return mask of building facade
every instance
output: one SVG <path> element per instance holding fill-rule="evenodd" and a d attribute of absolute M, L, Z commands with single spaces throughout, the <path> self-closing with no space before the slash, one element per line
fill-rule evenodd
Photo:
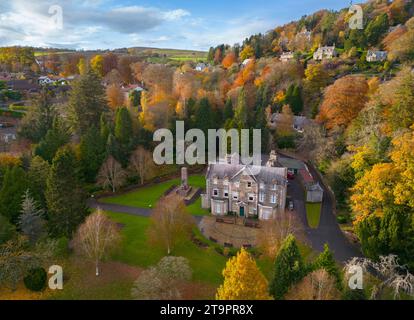
<path fill-rule="evenodd" d="M 206 176 L 206 193 L 202 195 L 202 207 L 206 209 L 211 209 L 211 213 L 216 216 L 222 216 L 232 213 L 244 218 L 257 218 L 261 220 L 268 220 L 276 217 L 279 212 L 284 212 L 286 203 L 287 183 L 287 168 L 264 166 L 249 166 L 237 164 L 225 163 L 209 164 Z"/>
<path fill-rule="evenodd" d="M 319 61 L 326 59 L 331 59 L 337 56 L 338 55 L 336 50 L 335 45 L 331 46 L 322 46 L 324 47 L 319 46 L 319 48 L 315 51 L 313 55 L 313 59 Z"/>

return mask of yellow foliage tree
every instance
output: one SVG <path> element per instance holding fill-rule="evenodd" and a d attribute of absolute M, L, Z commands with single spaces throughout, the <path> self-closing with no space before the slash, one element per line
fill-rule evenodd
<path fill-rule="evenodd" d="M 246 59 L 254 57 L 254 50 L 252 46 L 248 45 L 246 45 L 242 51 L 240 53 L 240 57 L 242 61 Z"/>
<path fill-rule="evenodd" d="M 351 204 L 353 212 L 356 214 L 356 219 L 355 224 L 361 221 L 371 214 L 375 214 L 382 215 L 384 208 L 393 204 L 394 202 L 394 190 L 398 177 L 394 164 L 390 163 L 381 163 L 373 166 L 371 170 L 366 171 L 364 175 L 355 185 L 351 190 L 353 194 L 351 197 Z"/>
<path fill-rule="evenodd" d="M 218 289 L 216 296 L 216 300 L 270 300 L 271 298 L 268 292 L 268 282 L 258 268 L 255 261 L 245 249 L 241 249 L 237 256 L 228 260 L 225 269 L 223 270 L 224 282 Z"/>
<path fill-rule="evenodd" d="M 397 182 L 394 190 L 395 202 L 398 204 L 406 204 L 412 208 L 414 208 L 414 155 L 414 125 L 413 125 L 410 132 L 405 133 L 400 136 L 395 138 L 392 143 L 393 145 L 393 149 L 390 154 L 392 160 L 395 166 L 398 170 L 400 174 L 400 178 Z"/>
<path fill-rule="evenodd" d="M 103 62 L 104 60 L 102 55 L 97 55 L 93 57 L 90 62 L 90 65 L 93 71 L 94 71 L 101 76 L 103 76 Z"/>

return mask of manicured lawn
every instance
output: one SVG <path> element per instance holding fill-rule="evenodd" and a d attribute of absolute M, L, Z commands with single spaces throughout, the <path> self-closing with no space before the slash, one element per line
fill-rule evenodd
<path fill-rule="evenodd" d="M 122 233 L 123 237 L 122 246 L 113 257 L 114 260 L 141 267 L 148 267 L 157 263 L 160 259 L 166 255 L 166 251 L 159 248 L 155 248 L 148 243 L 146 233 L 150 220 L 146 217 L 140 217 L 117 213 L 107 213 L 113 220 L 123 225 Z M 212 248 L 202 249 L 189 240 L 185 240 L 178 244 L 173 250 L 172 255 L 186 257 L 189 261 L 194 273 L 193 276 L 194 280 L 209 283 L 215 285 L 219 285 L 222 281 L 221 272 L 225 265 L 226 258 L 220 255 Z"/>
<path fill-rule="evenodd" d="M 206 209 L 202 209 L 201 204 L 201 197 L 199 197 L 195 202 L 187 207 L 188 211 L 193 215 L 196 216 L 200 216 L 209 215 L 210 213 L 210 211 Z"/>
<path fill-rule="evenodd" d="M 321 208 L 321 203 L 306 203 L 306 207 L 307 219 L 308 223 L 311 228 L 318 228 L 320 220 Z"/>
<path fill-rule="evenodd" d="M 134 191 L 124 194 L 118 196 L 110 197 L 100 200 L 105 203 L 117 204 L 136 207 L 143 208 L 149 208 L 153 207 L 160 198 L 171 186 L 176 185 L 180 185 L 180 179 L 175 179 L 146 187 L 140 188 Z M 196 187 L 205 188 L 205 179 L 203 175 L 193 175 L 189 177 L 189 185 Z"/>

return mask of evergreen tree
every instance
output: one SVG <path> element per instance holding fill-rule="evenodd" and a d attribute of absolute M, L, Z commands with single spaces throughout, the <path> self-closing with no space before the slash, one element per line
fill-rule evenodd
<path fill-rule="evenodd" d="M 225 105 L 223 112 L 223 120 L 226 121 L 229 119 L 233 119 L 234 115 L 234 113 L 232 101 L 230 98 L 228 98 Z"/>
<path fill-rule="evenodd" d="M 103 143 L 101 135 L 98 129 L 94 126 L 92 126 L 81 139 L 79 150 L 80 165 L 82 177 L 86 180 L 85 181 L 90 183 L 94 182 L 97 174 L 102 164 L 105 157 L 105 144 Z"/>
<path fill-rule="evenodd" d="M 314 270 L 323 269 L 325 269 L 328 273 L 334 277 L 335 277 L 337 283 L 337 287 L 340 291 L 342 288 L 342 275 L 337 265 L 332 253 L 329 248 L 328 244 L 324 244 L 324 250 L 317 258 L 314 262 L 313 267 Z"/>
<path fill-rule="evenodd" d="M 52 236 L 58 237 L 62 236 L 71 237 L 73 233 L 88 213 L 86 206 L 86 197 L 80 186 L 77 176 L 77 165 L 75 155 L 70 147 L 66 146 L 59 150 L 53 160 L 49 175 L 47 181 L 46 192 L 46 196 L 49 218 L 49 231 Z"/>
<path fill-rule="evenodd" d="M 103 86 L 101 83 L 101 79 L 93 70 L 88 70 L 88 72 L 77 80 L 72 87 L 69 98 L 69 108 L 71 112 L 71 118 L 74 129 L 81 134 L 85 134 L 90 127 L 99 123 L 102 114 L 107 111 L 107 104 L 105 91 Z"/>
<path fill-rule="evenodd" d="M 24 195 L 22 203 L 21 215 L 19 216 L 19 220 L 18 224 L 23 235 L 27 236 L 30 243 L 34 244 L 43 236 L 45 231 L 44 227 L 45 225 L 45 221 L 42 217 L 44 212 L 38 206 L 34 199 L 30 195 L 28 189 Z"/>
<path fill-rule="evenodd" d="M 244 88 L 242 88 L 240 92 L 238 97 L 237 106 L 235 112 L 235 121 L 239 129 L 246 129 L 248 125 L 248 108 L 246 100 L 246 96 Z"/>
<path fill-rule="evenodd" d="M 11 224 L 7 218 L 1 215 L 0 216 L 0 244 L 1 246 L 4 242 L 5 243 L 14 237 L 16 233 L 15 226 Z"/>
<path fill-rule="evenodd" d="M 382 37 L 386 34 L 389 27 L 389 22 L 387 13 L 383 13 L 375 18 L 375 19 L 370 21 L 365 29 L 365 34 L 368 44 L 372 46 L 377 44 Z"/>
<path fill-rule="evenodd" d="M 195 120 L 195 127 L 203 131 L 206 137 L 208 133 L 208 129 L 210 129 L 214 128 L 213 118 L 212 116 L 212 112 L 209 100 L 207 98 L 203 98 L 199 101 L 198 106 L 196 111 Z"/>
<path fill-rule="evenodd" d="M 46 135 L 40 142 L 37 146 L 35 150 L 35 155 L 42 157 L 45 161 L 51 162 L 56 153 L 58 149 L 70 141 L 70 137 L 67 130 L 61 123 L 58 118 L 55 118 L 52 128 L 48 131 Z"/>
<path fill-rule="evenodd" d="M 41 207 L 45 208 L 46 206 L 45 192 L 46 188 L 46 181 L 49 173 L 50 165 L 48 162 L 39 156 L 36 156 L 31 160 L 27 175 L 28 177 L 29 189 L 35 200 L 39 203 Z"/>
<path fill-rule="evenodd" d="M 21 209 L 21 201 L 24 194 L 28 187 L 28 183 L 25 171 L 21 167 L 16 166 L 7 169 L 4 178 L 2 187 L 0 191 L 0 215 L 2 215 L 9 219 L 10 222 L 16 225 L 17 224 Z"/>
<path fill-rule="evenodd" d="M 293 235 L 289 235 L 284 241 L 275 260 L 275 266 L 273 278 L 270 284 L 270 294 L 276 299 L 283 299 L 284 296 L 288 291 L 290 287 L 302 279 L 306 272 L 306 268 L 295 239 Z"/>

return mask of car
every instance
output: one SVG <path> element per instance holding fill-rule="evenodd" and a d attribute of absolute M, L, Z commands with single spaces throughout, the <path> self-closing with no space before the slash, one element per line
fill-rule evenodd
<path fill-rule="evenodd" d="M 288 207 L 289 211 L 293 211 L 294 209 L 294 205 L 293 201 L 289 201 Z"/>
<path fill-rule="evenodd" d="M 295 174 L 293 170 L 289 169 L 287 173 L 287 177 L 289 180 L 293 180 L 295 176 Z"/>

